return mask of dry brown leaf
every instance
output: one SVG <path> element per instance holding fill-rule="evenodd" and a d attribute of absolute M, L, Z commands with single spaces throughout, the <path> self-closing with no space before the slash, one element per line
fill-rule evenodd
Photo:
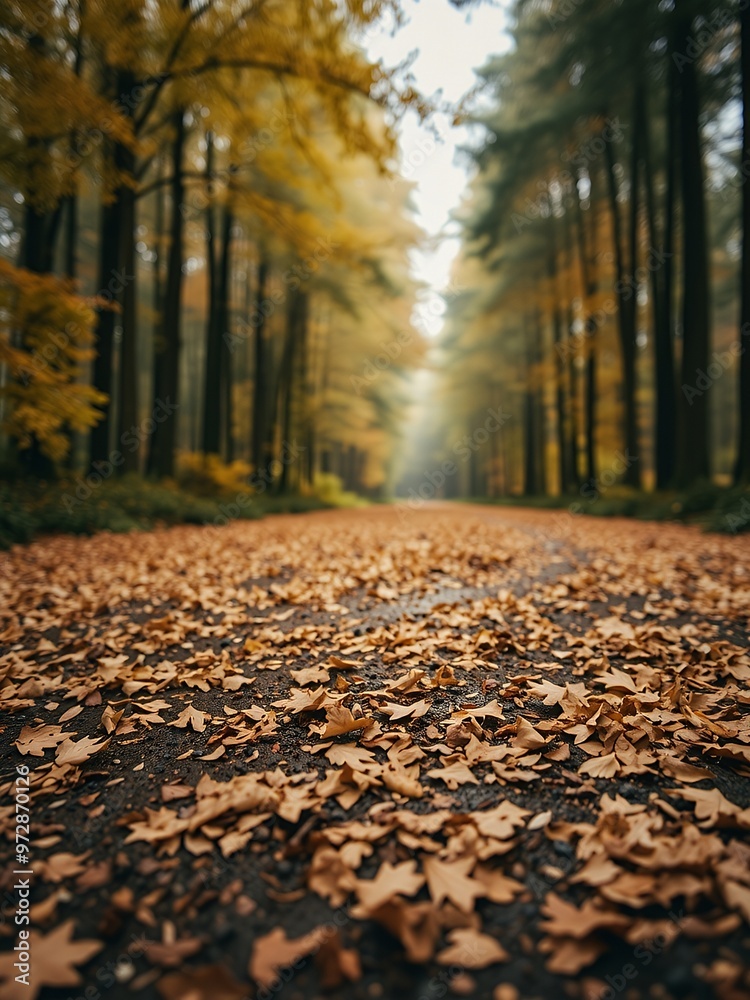
<path fill-rule="evenodd" d="M 222 965 L 211 965 L 167 974 L 158 981 L 157 988 L 163 1000 L 247 1000 L 247 987 L 236 981 L 230 972 Z"/>
<path fill-rule="evenodd" d="M 73 940 L 75 925 L 74 920 L 68 920 L 45 935 L 33 929 L 29 933 L 28 944 L 31 957 L 31 969 L 26 980 L 19 981 L 16 977 L 24 971 L 16 968 L 14 964 L 19 959 L 16 951 L 10 951 L 0 955 L 0 981 L 3 985 L 3 1000 L 35 1000 L 43 986 L 56 987 L 74 987 L 80 985 L 83 981 L 77 969 L 85 964 L 104 947 L 102 942 L 89 939 Z"/>
<path fill-rule="evenodd" d="M 307 934 L 295 939 L 288 939 L 285 929 L 278 927 L 267 934 L 255 939 L 251 958 L 248 967 L 248 974 L 261 987 L 271 987 L 276 981 L 280 971 L 293 965 L 300 959 L 306 957 L 319 948 L 329 935 L 329 930 L 324 926 L 316 928 Z"/>
<path fill-rule="evenodd" d="M 67 739 L 57 747 L 55 757 L 56 763 L 60 765 L 79 765 L 89 760 L 91 756 L 107 748 L 110 743 L 110 739 L 96 740 L 85 737 L 75 742 Z"/>
<path fill-rule="evenodd" d="M 340 705 L 333 705 L 326 710 L 327 724 L 321 735 L 321 739 L 327 739 L 371 727 L 374 723 L 373 718 L 355 718 L 350 710 Z"/>
<path fill-rule="evenodd" d="M 326 990 L 334 989 L 346 982 L 356 982 L 362 978 L 362 970 L 358 952 L 354 949 L 343 948 L 340 932 L 336 929 L 335 933 L 322 942 L 315 956 L 315 963 L 319 970 L 322 988 Z"/>
<path fill-rule="evenodd" d="M 425 877 L 417 871 L 417 862 L 411 859 L 393 866 L 388 862 L 383 862 L 375 878 L 370 880 L 357 880 L 355 890 L 363 912 L 373 913 L 396 896 L 414 896 L 425 883 Z"/>
<path fill-rule="evenodd" d="M 470 969 L 483 969 L 498 963 L 508 961 L 510 957 L 503 947 L 499 944 L 495 938 L 471 928 L 457 928 L 448 932 L 447 936 L 450 946 L 439 953 L 436 957 L 437 962 L 444 965 L 454 965 Z"/>
<path fill-rule="evenodd" d="M 432 900 L 437 907 L 447 898 L 466 914 L 473 911 L 476 898 L 485 895 L 485 886 L 480 882 L 469 877 L 476 863 L 475 858 L 468 858 L 445 861 L 426 855 L 423 859 L 423 868 Z"/>

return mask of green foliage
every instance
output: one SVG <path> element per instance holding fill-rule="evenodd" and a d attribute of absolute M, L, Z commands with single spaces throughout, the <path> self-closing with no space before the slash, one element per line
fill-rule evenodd
<path fill-rule="evenodd" d="M 257 496 L 250 503 L 239 505 L 232 502 L 238 495 L 250 492 L 247 483 L 239 480 L 239 489 L 233 493 L 227 492 L 228 472 L 241 462 L 223 466 L 219 463 L 209 463 L 218 478 L 218 485 L 209 492 L 208 480 L 198 477 L 193 481 L 205 493 L 197 494 L 168 483 L 158 483 L 133 475 L 109 479 L 90 489 L 82 478 L 48 483 L 32 480 L 0 482 L 0 549 L 29 542 L 38 535 L 47 533 L 92 534 L 99 531 L 126 532 L 180 524 L 223 525 L 234 519 L 256 519 L 270 514 L 301 513 L 327 508 L 366 505 L 366 501 L 342 489 L 341 481 L 334 475 L 320 475 L 315 479 L 315 490 L 308 495 Z"/>
<path fill-rule="evenodd" d="M 573 516 L 630 517 L 650 521 L 679 521 L 698 524 L 708 531 L 732 534 L 750 531 L 750 487 L 722 487 L 703 482 L 689 489 L 677 492 L 645 493 L 623 487 L 614 487 L 602 492 L 599 496 L 588 498 L 577 493 L 564 496 L 505 497 L 494 500 L 473 497 L 471 502 L 495 504 L 501 506 L 521 506 L 539 509 L 555 509 L 567 511 Z"/>
<path fill-rule="evenodd" d="M 102 530 L 117 532 L 149 529 L 159 525 L 192 524 L 208 524 L 223 516 L 218 503 L 185 493 L 168 486 L 151 483 L 136 476 L 103 482 L 86 496 L 79 482 L 60 482 L 52 484 L 23 482 L 0 485 L 0 547 L 30 541 L 35 535 L 52 532 L 90 534 Z"/>

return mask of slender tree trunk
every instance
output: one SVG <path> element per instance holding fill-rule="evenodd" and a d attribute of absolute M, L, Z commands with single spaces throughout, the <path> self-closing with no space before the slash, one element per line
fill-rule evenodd
<path fill-rule="evenodd" d="M 161 185 L 156 190 L 154 254 L 155 258 L 153 265 L 153 305 L 154 321 L 152 334 L 153 338 L 152 406 L 156 409 L 160 388 L 163 384 L 164 377 L 165 351 L 166 347 L 163 330 L 163 299 L 162 260 L 164 243 L 165 205 L 166 192 Z M 159 473 L 156 464 L 156 453 L 152 438 L 147 449 L 146 469 L 148 476 L 155 476 Z M 160 169 L 158 179 L 162 179 Z"/>
<path fill-rule="evenodd" d="M 626 279 L 627 269 L 619 207 L 614 155 L 611 143 L 606 143 L 606 154 L 608 186 L 610 209 L 612 216 L 616 274 L 616 292 L 618 304 L 618 327 L 623 369 L 624 441 L 629 456 L 638 456 L 638 444 L 636 402 L 635 340 L 636 315 L 636 298 L 632 285 L 634 278 L 632 270 Z M 638 194 L 638 136 L 636 131 L 633 136 L 630 209 L 630 264 L 636 257 L 636 244 L 633 240 L 633 232 L 637 225 Z M 625 483 L 634 486 L 639 486 L 639 471 L 637 461 L 630 461 L 625 476 Z"/>
<path fill-rule="evenodd" d="M 536 475 L 538 466 L 537 462 L 536 449 L 537 436 L 535 430 L 535 395 L 533 387 L 534 378 L 533 369 L 533 348 L 531 344 L 529 324 L 525 324 L 524 332 L 526 343 L 526 365 L 524 399 L 524 434 L 523 438 L 524 458 L 523 468 L 524 472 L 523 485 L 523 492 L 525 496 L 537 495 L 538 487 Z"/>
<path fill-rule="evenodd" d="M 255 333 L 254 338 L 254 387 L 252 407 L 252 463 L 256 472 L 264 468 L 268 457 L 266 451 L 266 439 L 268 394 L 270 373 L 268 367 L 265 337 L 265 313 L 263 306 L 265 300 L 268 275 L 268 263 L 262 251 L 259 262 L 254 320 Z"/>
<path fill-rule="evenodd" d="M 206 234 L 206 252 L 208 283 L 208 314 L 205 344 L 202 445 L 201 450 L 204 454 L 219 455 L 221 450 L 221 334 L 218 328 L 218 292 L 214 213 L 211 188 L 213 178 L 214 152 L 213 134 L 206 132 L 206 175 L 207 203 L 205 216 Z"/>
<path fill-rule="evenodd" d="M 644 176 L 649 235 L 654 261 L 650 268 L 654 331 L 655 387 L 655 406 L 654 459 L 656 488 L 661 489 L 667 488 L 673 480 L 676 439 L 676 394 L 674 357 L 672 339 L 671 290 L 671 245 L 674 222 L 674 197 L 675 151 L 674 134 L 676 123 L 674 119 L 675 67 L 670 57 L 667 129 L 667 178 L 664 229 L 661 238 L 658 229 L 651 148 L 649 118 L 645 105 L 640 117 L 642 132 Z M 646 95 L 642 92 L 642 100 L 646 102 Z"/>
<path fill-rule="evenodd" d="M 120 343 L 119 366 L 119 391 L 118 424 L 120 447 L 124 460 L 121 467 L 123 473 L 139 471 L 140 465 L 139 435 L 135 433 L 139 420 L 138 395 L 138 363 L 135 243 L 136 209 L 135 190 L 128 184 L 123 184 L 118 190 L 115 204 L 120 216 L 120 243 L 118 284 L 120 289 L 120 300 L 122 311 L 120 319 L 122 334 Z M 132 151 L 119 145 L 116 151 L 116 165 L 126 176 L 133 177 L 135 170 L 135 157 Z M 119 93 L 128 92 L 134 84 L 134 77 L 128 72 L 120 86 Z"/>
<path fill-rule="evenodd" d="M 556 426 L 558 457 L 558 469 L 559 489 L 561 496 L 567 492 L 571 478 L 570 471 L 568 467 L 569 454 L 567 444 L 568 404 L 565 381 L 566 365 L 564 353 L 565 347 L 562 336 L 564 325 L 564 321 L 561 304 L 555 303 L 553 307 L 553 337 L 556 359 Z"/>
<path fill-rule="evenodd" d="M 524 465 L 523 496 L 534 496 L 537 492 L 535 473 L 536 473 L 536 464 L 534 452 L 534 399 L 532 391 L 527 387 L 524 394 Z"/>
<path fill-rule="evenodd" d="M 40 211 L 27 199 L 24 212 L 24 234 L 20 257 L 20 266 L 36 273 L 44 273 L 45 247 L 48 225 L 48 214 Z"/>
<path fill-rule="evenodd" d="M 586 305 L 584 313 L 585 333 L 585 353 L 586 375 L 584 395 L 584 423 L 586 480 L 593 485 L 597 478 L 596 451 L 597 356 L 598 340 L 597 322 Z M 578 248 L 584 304 L 589 303 L 596 290 L 596 284 L 591 263 L 591 248 L 595 240 L 596 224 L 594 219 L 592 223 L 593 232 L 591 242 L 587 240 L 585 219 L 580 197 L 576 197 L 577 219 Z M 593 215 L 593 174 L 590 178 L 592 188 L 590 197 L 591 211 Z"/>
<path fill-rule="evenodd" d="M 175 410 L 179 405 L 179 375 L 181 344 L 181 298 L 183 275 L 183 223 L 184 181 L 182 166 L 186 134 L 183 109 L 178 109 L 174 116 L 174 138 L 172 148 L 172 164 L 170 242 L 168 258 L 163 317 L 165 348 L 162 382 L 158 391 L 157 405 L 160 410 L 152 440 L 155 451 L 154 467 L 158 475 L 165 477 L 173 477 L 175 468 L 175 453 L 177 421 Z"/>
<path fill-rule="evenodd" d="M 742 188 L 742 217 L 743 237 L 741 271 L 741 295 L 740 340 L 743 349 L 740 356 L 739 369 L 739 409 L 738 448 L 734 479 L 739 483 L 750 483 L 750 180 L 745 178 Z M 742 167 L 744 171 L 750 163 L 750 6 L 746 4 L 740 11 L 741 37 L 741 59 L 743 126 Z"/>
<path fill-rule="evenodd" d="M 230 332 L 231 310 L 230 293 L 232 234 L 234 219 L 230 206 L 225 204 L 222 216 L 222 226 L 219 259 L 218 264 L 216 325 L 219 342 L 220 364 L 220 396 L 222 404 L 220 412 L 223 444 L 221 448 L 221 453 L 225 461 L 232 462 L 234 452 L 233 417 L 233 385 L 230 343 Z"/>
<path fill-rule="evenodd" d="M 576 366 L 576 351 L 572 349 L 568 352 L 567 369 L 569 392 L 569 408 L 570 424 L 568 437 L 569 459 L 569 467 L 571 471 L 571 491 L 575 492 L 580 486 L 579 451 L 579 441 L 580 437 L 579 428 L 580 423 L 579 406 L 579 378 Z M 573 308 L 571 303 L 567 310 L 567 339 L 569 340 L 574 320 Z"/>
<path fill-rule="evenodd" d="M 65 276 L 71 283 L 75 283 L 77 276 L 77 267 L 76 252 L 78 236 L 78 198 L 76 193 L 65 197 L 63 212 L 65 224 L 63 254 L 63 272 Z M 70 428 L 70 426 L 66 421 L 65 430 L 70 440 L 70 447 L 63 463 L 67 469 L 74 469 L 76 462 L 77 442 L 80 441 L 80 434 Z"/>
<path fill-rule="evenodd" d="M 568 466 L 569 452 L 567 444 L 568 402 L 566 395 L 566 366 L 565 353 L 569 346 L 564 343 L 563 333 L 565 324 L 562 304 L 564 296 L 559 280 L 558 253 L 553 223 L 551 231 L 550 253 L 548 259 L 548 272 L 552 302 L 552 334 L 555 368 L 555 400 L 558 478 L 560 495 L 565 495 L 571 478 L 571 473 Z"/>
<path fill-rule="evenodd" d="M 74 192 L 65 198 L 66 220 L 64 262 L 65 275 L 74 281 L 77 274 L 76 250 L 78 241 L 78 174 L 74 172 Z M 74 70 L 76 78 L 82 77 L 84 62 L 84 31 L 86 8 L 86 0 L 79 0 L 78 7 L 78 32 L 76 40 Z M 75 158 L 80 158 L 79 138 L 75 131 L 70 136 L 70 153 Z"/>
<path fill-rule="evenodd" d="M 93 385 L 108 396 L 108 402 L 104 407 L 104 416 L 90 431 L 90 458 L 91 468 L 94 472 L 98 463 L 107 461 L 112 443 L 112 429 L 114 421 L 113 374 L 114 352 L 114 337 L 117 315 L 114 309 L 113 291 L 118 262 L 120 216 L 115 204 L 106 204 L 101 207 L 99 240 L 98 287 L 100 296 L 109 300 L 109 305 L 98 309 L 96 354 L 93 369 Z"/>
<path fill-rule="evenodd" d="M 77 263 L 76 252 L 78 240 L 78 194 L 68 195 L 65 201 L 65 237 L 63 266 L 66 277 L 75 281 L 77 274 Z"/>
<path fill-rule="evenodd" d="M 544 356 L 544 331 L 541 311 L 537 311 L 534 332 L 534 367 L 535 423 L 536 481 L 538 493 L 543 496 L 547 494 L 546 431 L 546 403 L 544 389 L 544 379 L 541 374 Z"/>
<path fill-rule="evenodd" d="M 282 453 L 286 450 L 285 446 L 291 441 L 293 431 L 292 424 L 292 409 L 295 378 L 295 362 L 297 358 L 298 345 L 307 323 L 307 293 L 297 291 L 290 294 L 287 316 L 287 331 L 279 376 L 281 425 L 281 439 Z M 285 493 L 289 488 L 291 474 L 290 463 L 285 460 L 278 483 L 278 493 Z"/>
<path fill-rule="evenodd" d="M 707 246 L 708 237 L 704 185 L 704 174 L 699 117 L 700 112 L 697 71 L 694 61 L 687 61 L 682 65 L 679 121 L 681 146 L 680 162 L 684 248 L 683 259 L 683 346 L 681 372 L 680 416 L 677 484 L 682 488 L 710 476 L 709 445 L 709 395 L 695 384 L 700 372 L 705 372 L 708 364 L 710 340 L 709 280 Z M 681 37 L 687 43 L 692 25 L 690 19 L 683 16 Z M 676 10 L 683 8 L 681 0 Z"/>
<path fill-rule="evenodd" d="M 563 311 L 561 306 L 565 347 L 562 353 L 563 367 L 567 382 L 568 412 L 568 427 L 566 435 L 567 465 L 569 472 L 568 488 L 574 493 L 580 485 L 578 447 L 578 379 L 576 367 L 576 357 L 575 342 L 572 335 L 575 318 L 573 304 L 575 289 L 573 278 L 575 268 L 572 226 L 569 220 L 570 213 L 566 213 L 563 230 L 564 234 L 567 278 L 567 303 Z"/>

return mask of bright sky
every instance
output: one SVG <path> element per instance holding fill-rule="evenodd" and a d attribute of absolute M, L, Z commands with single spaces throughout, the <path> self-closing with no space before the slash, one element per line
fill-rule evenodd
<path fill-rule="evenodd" d="M 470 10 L 459 10 L 446 0 L 404 0 L 404 9 L 409 20 L 392 38 L 387 30 L 370 33 L 366 43 L 367 51 L 372 58 L 382 58 L 387 65 L 397 64 L 416 49 L 419 53 L 412 67 L 417 89 L 431 97 L 441 90 L 444 101 L 456 102 L 477 83 L 474 69 L 483 65 L 491 55 L 507 50 L 510 41 L 505 33 L 506 16 L 498 0 L 488 0 Z M 437 296 L 449 283 L 451 265 L 458 251 L 455 225 L 449 222 L 450 212 L 459 206 L 470 175 L 470 166 L 456 148 L 470 140 L 468 128 L 453 128 L 448 116 L 436 115 L 431 123 L 443 140 L 436 140 L 428 126 L 420 126 L 417 114 L 409 113 L 401 124 L 402 173 L 417 185 L 414 194 L 418 221 L 430 236 L 443 237 L 434 248 L 416 251 L 413 255 L 414 275 L 429 285 L 430 293 L 418 311 L 421 323 L 429 334 L 435 335 L 441 327 L 442 302 Z"/>

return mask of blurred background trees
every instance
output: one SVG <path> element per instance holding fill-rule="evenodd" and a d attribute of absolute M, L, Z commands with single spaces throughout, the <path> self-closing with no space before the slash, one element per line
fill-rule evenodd
<path fill-rule="evenodd" d="M 402 20 L 399 0 L 124 0 L 113 7 L 98 0 L 7 0 L 0 13 L 0 415 L 3 464 L 37 477 L 133 473 L 167 481 L 249 483 L 275 493 L 312 493 L 325 480 L 369 497 L 417 493 L 431 471 L 456 458 L 456 471 L 434 490 L 437 496 L 596 496 L 617 481 L 633 492 L 750 482 L 750 220 L 748 120 L 750 3 L 734 0 L 708 11 L 701 0 L 507 0 L 512 46 L 481 69 L 473 117 L 477 141 L 466 152 L 474 177 L 456 217 L 463 232 L 444 329 L 432 345 L 411 324 L 419 289 L 410 274 L 409 252 L 420 240 L 407 181 L 398 176 L 397 124 L 406 108 L 429 114 L 405 66 L 389 69 L 368 59 L 363 35 L 382 18 Z M 416 427 L 411 455 L 400 457 L 399 440 Z"/>
<path fill-rule="evenodd" d="M 368 61 L 358 40 L 365 29 L 385 14 L 398 17 L 397 3 L 323 0 L 212 0 L 21 2 L 8 1 L 0 13 L 0 57 L 5 82 L 0 97 L 0 253 L 2 400 L 5 458 L 36 476 L 51 476 L 62 467 L 173 478 L 182 466 L 195 471 L 200 454 L 260 475 L 277 490 L 312 488 L 317 476 L 337 474 L 349 489 L 375 494 L 388 482 L 393 444 L 405 404 L 404 374 L 418 362 L 423 347 L 415 330 L 384 371 L 352 391 L 365 363 L 409 327 L 414 289 L 406 254 L 420 235 L 407 210 L 410 187 L 395 176 L 394 122 L 405 107 L 424 108 L 404 77 Z"/>
<path fill-rule="evenodd" d="M 676 489 L 713 481 L 746 483 L 750 477 L 750 332 L 748 88 L 748 4 L 739 0 L 710 9 L 699 0 L 517 0 L 512 5 L 512 50 L 484 67 L 485 99 L 476 118 L 484 137 L 471 152 L 478 169 L 460 214 L 464 245 L 453 275 L 463 292 L 452 300 L 435 360 L 432 414 L 442 414 L 420 438 L 421 463 L 414 457 L 401 481 L 402 492 L 418 491 L 427 471 L 455 452 L 461 439 L 482 425 L 489 408 L 502 406 L 511 416 L 489 442 L 475 449 L 445 486 L 448 495 L 488 496 L 557 494 L 594 497 L 615 481 L 637 489 Z"/>

